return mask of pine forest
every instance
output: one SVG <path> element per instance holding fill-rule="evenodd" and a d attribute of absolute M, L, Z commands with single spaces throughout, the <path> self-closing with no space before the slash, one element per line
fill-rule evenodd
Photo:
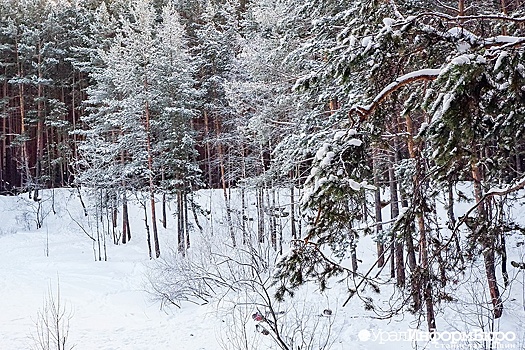
<path fill-rule="evenodd" d="M 0 0 L 0 247 L 0 294 L 7 310 L 0 319 L 0 349 L 150 349 L 154 350 L 241 349 L 325 350 L 332 349 L 525 349 L 525 0 Z M 154 315 L 127 322 L 84 313 L 98 306 L 110 315 Z"/>

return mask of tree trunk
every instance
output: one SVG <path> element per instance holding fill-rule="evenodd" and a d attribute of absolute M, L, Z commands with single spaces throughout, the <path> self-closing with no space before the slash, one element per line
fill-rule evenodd
<path fill-rule="evenodd" d="M 236 245 L 236 240 L 235 233 L 233 229 L 231 217 L 231 206 L 226 183 L 225 173 L 224 154 L 221 141 L 220 140 L 220 129 L 218 119 L 216 119 L 215 122 L 217 136 L 219 163 L 221 179 L 222 186 L 226 209 L 226 216 L 228 228 L 233 247 L 237 246 Z"/>
<path fill-rule="evenodd" d="M 180 190 L 178 191 L 177 192 L 177 230 L 178 250 L 180 254 L 181 252 L 182 256 L 185 256 L 186 251 L 185 246 L 184 232 L 183 221 L 184 223 L 183 214 L 184 214 L 182 202 L 182 191 Z"/>
<path fill-rule="evenodd" d="M 258 239 L 259 243 L 264 243 L 265 239 L 264 213 L 264 189 L 262 188 L 257 188 L 256 190 L 257 202 L 257 215 Z"/>
<path fill-rule="evenodd" d="M 205 145 L 206 161 L 208 176 L 208 186 L 209 188 L 213 188 L 212 168 L 211 151 L 209 139 L 210 135 L 209 128 L 209 117 L 207 111 L 204 111 L 203 114 L 204 114 L 205 138 Z"/>
<path fill-rule="evenodd" d="M 20 121 L 20 134 L 23 138 L 20 146 L 20 160 L 22 173 L 20 179 L 20 187 L 23 189 L 28 181 L 29 183 L 30 177 L 28 155 L 28 151 L 27 147 L 25 121 L 26 123 L 25 96 L 25 86 L 21 81 L 18 85 L 19 91 L 19 99 Z M 16 58 L 18 71 L 18 75 L 21 79 L 24 75 L 23 63 L 20 60 L 18 44 L 16 41 L 15 46 Z"/>
<path fill-rule="evenodd" d="M 298 239 L 296 224 L 295 207 L 295 188 L 294 183 L 292 180 L 290 191 L 290 219 L 291 231 L 292 239 Z"/>
<path fill-rule="evenodd" d="M 41 82 L 43 77 L 42 70 L 41 44 L 39 41 L 38 46 L 38 75 L 39 81 L 38 86 L 37 119 L 37 130 L 36 137 L 37 155 L 35 171 L 35 177 L 34 200 L 38 200 L 39 192 L 38 194 L 41 179 L 42 175 L 42 166 L 44 150 L 43 130 L 44 126 L 43 86 Z"/>
<path fill-rule="evenodd" d="M 188 216 L 188 208 L 187 193 L 184 192 L 182 197 L 183 199 L 183 206 L 184 218 L 183 225 L 185 234 L 186 244 L 186 250 L 190 249 L 191 245 L 190 238 L 190 234 Z"/>
<path fill-rule="evenodd" d="M 131 235 L 130 228 L 128 210 L 127 197 L 126 190 L 124 190 L 122 201 L 123 212 L 122 217 L 122 243 L 125 244 L 131 239 Z"/>
<path fill-rule="evenodd" d="M 271 190 L 267 191 L 268 206 L 270 207 L 269 211 L 270 217 L 270 238 L 272 246 L 276 252 L 277 250 L 277 230 L 276 219 L 277 211 L 275 197 L 275 189 L 271 185 Z M 270 200 L 270 192 L 271 194 L 271 203 Z"/>
<path fill-rule="evenodd" d="M 167 227 L 167 210 L 166 205 L 167 207 L 166 198 L 166 194 L 163 190 L 162 197 L 162 224 L 164 229 L 168 228 Z M 162 181 L 166 180 L 165 179 L 165 176 L 164 167 L 163 165 L 161 172 Z"/>
<path fill-rule="evenodd" d="M 373 175 L 374 185 L 376 188 L 374 192 L 375 206 L 375 219 L 376 225 L 375 229 L 376 233 L 376 245 L 378 260 L 377 264 L 378 268 L 382 268 L 385 264 L 384 253 L 383 233 L 382 226 L 382 212 L 381 197 L 379 179 L 379 171 L 378 160 L 374 156 L 373 163 Z"/>
<path fill-rule="evenodd" d="M 497 282 L 495 267 L 495 238 L 492 232 L 487 232 L 487 229 L 483 227 L 489 218 L 487 217 L 485 207 L 482 201 L 483 193 L 481 185 L 482 178 L 481 173 L 477 164 L 477 159 L 473 158 L 471 165 L 472 175 L 474 183 L 474 194 L 477 206 L 479 223 L 477 226 L 482 229 L 479 234 L 483 249 L 483 254 L 487 280 L 493 308 L 494 319 L 502 316 L 503 306 Z M 474 155 L 476 151 L 474 147 Z"/>
<path fill-rule="evenodd" d="M 403 258 L 403 247 L 402 243 L 396 236 L 395 232 L 392 232 L 391 240 L 394 244 L 391 244 L 391 264 L 390 269 L 392 278 L 397 277 L 397 286 L 403 286 L 405 282 L 405 278 Z M 389 175 L 389 180 L 391 199 L 390 203 L 391 211 L 391 217 L 394 221 L 399 215 L 399 201 L 397 183 L 394 172 L 394 167 L 397 157 L 391 156 L 390 158 L 391 164 L 388 171 Z"/>
<path fill-rule="evenodd" d="M 2 133 L 3 137 L 1 139 L 1 145 L 2 149 L 0 151 L 0 191 L 4 191 L 7 190 L 6 182 L 7 165 L 7 137 L 8 139 L 7 130 L 7 126 L 8 112 L 7 114 L 8 107 L 8 103 L 5 103 L 3 108 L 2 129 Z M 5 79 L 3 86 L 3 93 L 2 97 L 7 99 L 8 89 L 7 79 Z M 9 179 L 7 181 L 11 181 Z"/>
<path fill-rule="evenodd" d="M 147 241 L 149 257 L 151 259 L 153 259 L 153 254 L 152 250 L 151 239 L 150 228 L 148 222 L 147 207 L 146 202 L 141 202 L 141 204 L 143 208 L 144 213 L 144 217 L 145 227 L 147 235 Z"/>
<path fill-rule="evenodd" d="M 245 191 L 246 191 L 244 184 L 240 187 L 241 195 L 241 222 L 242 228 L 241 226 L 243 241 L 244 245 L 248 244 L 249 240 L 247 231 L 247 227 L 248 215 L 246 209 L 247 209 L 246 204 L 246 195 Z M 246 156 L 244 147 L 242 144 L 242 169 L 243 179 L 247 179 L 246 162 Z"/>
<path fill-rule="evenodd" d="M 155 198 L 155 190 L 153 178 L 153 160 L 151 146 L 151 140 L 150 117 L 149 104 L 147 100 L 145 104 L 146 128 L 146 148 L 148 161 L 149 179 L 150 201 L 151 213 L 153 236 L 155 250 L 155 254 L 156 258 L 160 258 L 160 247 L 158 238 L 157 221 L 156 217 Z M 145 81 L 146 90 L 147 88 L 147 81 Z"/>
<path fill-rule="evenodd" d="M 428 256 L 427 232 L 425 225 L 424 209 L 425 201 L 421 185 L 421 160 L 418 152 L 415 147 L 413 136 L 414 135 L 413 124 L 411 116 L 407 114 L 405 118 L 406 128 L 408 136 L 407 143 L 410 158 L 415 161 L 416 173 L 413 179 L 414 185 L 414 199 L 417 209 L 416 218 L 419 234 L 419 241 L 421 273 L 421 284 L 423 291 L 423 297 L 426 307 L 427 325 L 430 332 L 436 330 L 435 315 L 433 304 L 433 297 Z M 416 280 L 413 285 L 415 287 L 418 282 L 416 276 Z"/>

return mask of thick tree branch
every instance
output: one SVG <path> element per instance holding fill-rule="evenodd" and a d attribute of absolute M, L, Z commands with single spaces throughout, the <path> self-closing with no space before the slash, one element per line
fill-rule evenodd
<path fill-rule="evenodd" d="M 360 121 L 364 121 L 378 106 L 383 101 L 394 92 L 406 85 L 419 81 L 424 81 L 433 80 L 437 78 L 441 72 L 441 69 L 422 69 L 404 75 L 398 78 L 393 82 L 387 86 L 377 95 L 369 105 L 363 106 L 354 106 L 350 113 L 356 112 L 360 117 Z"/>

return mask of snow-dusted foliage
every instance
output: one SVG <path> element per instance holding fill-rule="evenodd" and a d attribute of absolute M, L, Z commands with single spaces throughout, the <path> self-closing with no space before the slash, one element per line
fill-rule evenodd
<path fill-rule="evenodd" d="M 0 0 L 0 194 L 31 193 L 23 202 L 28 209 L 16 219 L 42 228 L 55 207 L 48 209 L 41 190 L 72 185 L 84 206 L 81 216 L 71 217 L 93 244 L 96 260 L 109 260 L 107 242 L 130 243 L 133 215 L 141 214 L 151 259 L 162 257 L 158 241 L 166 245 L 166 259 L 150 282 L 161 299 L 183 307 L 184 301 L 221 303 L 233 325 L 223 339 L 235 339 L 235 346 L 249 348 L 247 341 L 259 341 L 245 332 L 253 314 L 258 337 L 273 336 L 271 345 L 285 349 L 329 347 L 304 336 L 316 330 L 308 325 L 285 336 L 278 324 L 288 317 L 270 305 L 293 305 L 293 297 L 312 287 L 328 296 L 338 280 L 347 305 L 391 319 L 399 315 L 425 323 L 429 333 L 446 327 L 441 316 L 457 301 L 459 313 L 472 313 L 482 329 L 492 326 L 516 305 L 512 291 L 523 266 L 523 256 L 508 262 L 507 251 L 516 248 L 525 230 L 512 212 L 521 200 L 515 194 L 525 187 L 525 4 L 523 0 L 480 1 L 376 0 L 193 0 L 48 0 L 30 1 Z M 197 189 L 220 189 L 220 200 L 199 203 Z M 272 320 L 262 309 L 250 314 L 248 304 L 273 309 Z M 222 303 L 226 299 L 245 298 L 245 305 Z M 207 246 L 202 256 L 194 252 L 195 244 Z M 177 242 L 159 240 L 159 231 Z M 156 247 L 152 255 L 150 230 Z M 169 227 L 172 213 L 177 223 Z"/>

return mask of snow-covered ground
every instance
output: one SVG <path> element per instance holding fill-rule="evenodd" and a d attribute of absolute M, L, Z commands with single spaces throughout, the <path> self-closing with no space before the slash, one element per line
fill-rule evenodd
<path fill-rule="evenodd" d="M 142 209 L 136 205 L 131 205 L 132 240 L 127 245 L 114 245 L 107 236 L 107 261 L 95 261 L 94 246 L 80 226 L 91 234 L 96 235 L 96 226 L 91 217 L 85 217 L 78 195 L 70 188 L 44 192 L 40 212 L 44 217 L 42 228 L 36 229 L 37 204 L 25 194 L 18 197 L 0 197 L 0 349 L 11 350 L 33 349 L 35 343 L 37 316 L 51 292 L 56 298 L 58 285 L 61 299 L 70 319 L 68 343 L 78 350 L 105 350 L 116 349 L 159 350 L 238 349 L 231 338 L 235 311 L 228 312 L 224 305 L 233 305 L 236 300 L 223 300 L 205 305 L 182 303 L 181 308 L 158 304 L 148 292 L 147 271 L 155 264 L 148 256 Z M 373 312 L 363 310 L 363 301 L 356 297 L 343 309 L 342 304 L 347 296 L 344 285 L 333 284 L 327 294 L 321 296 L 313 284 L 299 291 L 296 299 L 288 302 L 297 304 L 288 310 L 298 311 L 307 310 L 302 315 L 320 326 L 314 331 L 319 332 L 330 325 L 333 341 L 331 349 L 340 350 L 367 349 L 413 349 L 414 342 L 406 341 L 402 332 L 417 329 L 417 323 L 412 314 L 399 315 L 387 320 L 379 320 Z M 525 273 L 509 266 L 512 281 L 512 291 L 504 293 L 505 303 L 504 316 L 494 324 L 494 331 L 515 333 L 516 339 L 504 342 L 505 348 L 524 349 L 525 330 Z M 467 332 L 479 328 L 479 316 L 468 312 L 474 309 L 468 302 L 482 297 L 483 290 L 480 286 L 480 290 L 467 289 L 461 292 L 465 300 L 439 306 L 438 328 L 444 332 Z M 201 218 L 207 235 L 213 226 L 214 236 L 228 239 L 223 212 L 224 207 L 220 192 L 203 191 L 199 199 L 205 209 L 212 209 L 212 217 Z M 278 349 L 272 342 L 255 331 L 256 323 L 247 313 L 243 326 L 254 345 L 248 349 Z M 159 225 L 163 255 L 176 242 L 175 220 L 171 215 L 166 231 Z M 510 260 L 523 261 L 525 251 L 523 236 L 513 236 L 507 242 Z M 366 271 L 368 262 L 373 260 L 375 245 L 370 237 L 362 237 L 359 246 L 359 258 L 365 261 L 361 270 Z M 479 342 L 468 342 L 429 344 L 422 340 L 418 348 L 481 349 Z M 377 305 L 387 307 L 396 297 L 390 286 L 385 286 L 375 300 Z M 481 280 L 477 285 L 483 286 L 483 269 L 473 267 L 466 278 Z M 194 249 L 198 249 L 198 242 L 209 237 L 198 237 L 199 231 L 194 230 Z M 320 316 L 323 309 L 332 309 L 333 316 Z M 89 199 L 86 194 L 83 198 L 89 207 Z M 420 330 L 426 329 L 422 319 Z M 524 211 L 517 208 L 515 216 Z"/>
<path fill-rule="evenodd" d="M 83 216 L 79 200 L 67 190 L 58 190 L 55 201 L 57 215 L 49 214 L 42 228 L 35 230 L 34 211 L 36 204 L 26 197 L 0 197 L 0 220 L 1 224 L 0 249 L 0 349 L 13 350 L 30 349 L 34 343 L 31 338 L 36 332 L 37 311 L 41 310 L 50 288 L 56 296 L 58 282 L 60 286 L 61 298 L 71 313 L 69 343 L 79 350 L 100 349 L 218 349 L 213 330 L 220 325 L 220 320 L 210 316 L 211 310 L 189 304 L 180 309 L 161 310 L 159 304 L 151 301 L 151 297 L 145 290 L 145 270 L 149 262 L 144 230 L 141 224 L 138 208 L 133 208 L 133 238 L 128 244 L 116 246 L 108 239 L 108 261 L 94 261 L 93 246 L 90 240 L 67 214 L 66 209 L 77 219 Z M 174 234 L 169 231 L 162 232 L 163 236 Z M 45 255 L 49 246 L 49 256 Z"/>

